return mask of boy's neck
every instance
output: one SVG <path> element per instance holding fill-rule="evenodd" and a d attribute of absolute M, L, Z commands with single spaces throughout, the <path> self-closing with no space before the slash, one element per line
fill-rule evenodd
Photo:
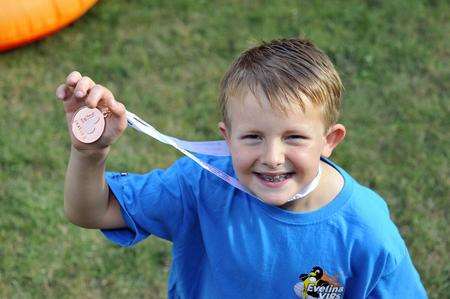
<path fill-rule="evenodd" d="M 321 161 L 321 165 L 323 170 L 320 180 L 319 184 L 316 189 L 303 199 L 298 200 L 287 203 L 280 208 L 292 211 L 306 212 L 315 210 L 319 209 L 327 204 L 334 199 L 341 190 L 344 184 L 344 180 L 341 174 L 334 168 L 325 162 Z"/>

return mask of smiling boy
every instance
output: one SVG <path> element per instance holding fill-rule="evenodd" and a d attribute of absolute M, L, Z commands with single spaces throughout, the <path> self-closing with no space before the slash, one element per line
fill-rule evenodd
<path fill-rule="evenodd" d="M 227 111 L 230 124 L 220 123 L 219 128 L 227 143 L 231 153 L 234 169 L 239 180 L 266 203 L 290 210 L 297 211 L 305 211 L 317 209 L 329 202 L 338 194 L 343 184 L 342 176 L 332 167 L 320 160 L 320 156 L 329 157 L 333 149 L 345 137 L 345 127 L 340 124 L 335 124 L 326 129 L 323 119 L 322 112 L 308 101 L 303 103 L 303 108 L 291 103 L 284 113 L 273 109 L 265 98 L 264 94 L 258 90 L 255 96 L 249 89 L 239 97 L 230 99 Z M 313 180 L 319 170 L 319 165 L 323 169 L 319 183 L 315 190 L 302 200 L 289 201 L 301 188 Z"/>
<path fill-rule="evenodd" d="M 57 96 L 63 100 L 68 123 L 78 107 L 85 105 L 91 107 L 108 106 L 112 113 L 103 136 L 95 144 L 82 144 L 71 135 L 72 147 L 65 185 L 65 208 L 67 217 L 75 224 L 90 228 L 100 228 L 109 239 L 123 246 L 132 246 L 152 234 L 173 242 L 173 260 L 169 280 L 168 298 L 342 298 L 426 298 L 426 294 L 398 230 L 390 219 L 386 203 L 379 195 L 355 181 L 348 173 L 328 159 L 334 149 L 345 137 L 346 128 L 338 122 L 343 86 L 329 58 L 310 42 L 302 39 L 282 39 L 266 43 L 242 53 L 229 69 L 221 83 L 219 100 L 223 121 L 219 123 L 219 129 L 226 141 L 232 157 L 218 157 L 198 155 L 201 159 L 238 179 L 252 194 L 245 193 L 206 171 L 184 156 L 166 170 L 157 169 L 145 174 L 105 173 L 105 162 L 109 147 L 122 133 L 126 126 L 125 107 L 115 100 L 110 91 L 76 72 L 69 75 L 65 83 L 57 89 Z"/>

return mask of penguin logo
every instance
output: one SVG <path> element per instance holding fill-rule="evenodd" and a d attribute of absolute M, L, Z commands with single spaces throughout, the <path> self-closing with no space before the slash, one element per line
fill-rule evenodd
<path fill-rule="evenodd" d="M 300 274 L 299 278 L 299 282 L 295 284 L 294 289 L 295 294 L 299 297 L 304 299 L 315 298 L 336 298 L 334 299 L 342 298 L 344 289 L 339 283 L 336 277 L 330 277 L 320 266 L 314 266 L 309 273 L 305 274 Z"/>

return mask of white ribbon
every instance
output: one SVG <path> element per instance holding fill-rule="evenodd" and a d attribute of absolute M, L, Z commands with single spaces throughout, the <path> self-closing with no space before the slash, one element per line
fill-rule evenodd
<path fill-rule="evenodd" d="M 202 167 L 220 178 L 231 185 L 262 201 L 244 186 L 236 179 L 227 174 L 221 170 L 201 160 L 189 152 L 192 152 L 216 156 L 231 156 L 226 142 L 224 140 L 214 141 L 208 141 L 196 142 L 181 140 L 161 133 L 152 126 L 133 113 L 126 111 L 127 121 L 129 126 L 156 139 L 161 142 L 171 145 L 193 160 Z M 291 198 L 287 201 L 297 200 L 305 197 L 310 193 L 318 186 L 322 170 L 321 166 L 319 165 L 318 173 L 314 179 Z"/>

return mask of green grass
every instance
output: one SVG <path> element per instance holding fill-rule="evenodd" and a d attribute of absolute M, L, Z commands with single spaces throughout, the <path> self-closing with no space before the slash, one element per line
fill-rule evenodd
<path fill-rule="evenodd" d="M 219 80 L 233 58 L 245 49 L 263 40 L 301 35 L 309 37 L 331 57 L 343 79 L 346 91 L 342 121 L 348 128 L 348 137 L 335 153 L 334 159 L 362 182 L 382 194 L 389 204 L 392 216 L 400 229 L 431 298 L 446 298 L 450 291 L 449 281 L 450 263 L 448 255 L 449 165 L 449 66 L 450 54 L 448 13 L 450 8 L 446 1 L 299 1 L 216 1 L 133 1 L 102 1 L 72 26 L 42 41 L 0 55 L 0 251 L 0 298 L 164 298 L 166 293 L 166 280 L 170 263 L 170 243 L 151 238 L 133 249 L 119 248 L 106 241 L 98 231 L 83 230 L 68 223 L 63 214 L 63 183 L 70 147 L 62 106 L 55 98 L 54 91 L 70 71 L 76 69 L 112 89 L 128 108 L 170 135 L 193 140 L 218 139 L 217 126 L 219 118 L 216 102 Z M 175 151 L 131 130 L 115 144 L 108 159 L 108 170 L 143 172 L 155 167 L 166 167 L 179 156 Z"/>

